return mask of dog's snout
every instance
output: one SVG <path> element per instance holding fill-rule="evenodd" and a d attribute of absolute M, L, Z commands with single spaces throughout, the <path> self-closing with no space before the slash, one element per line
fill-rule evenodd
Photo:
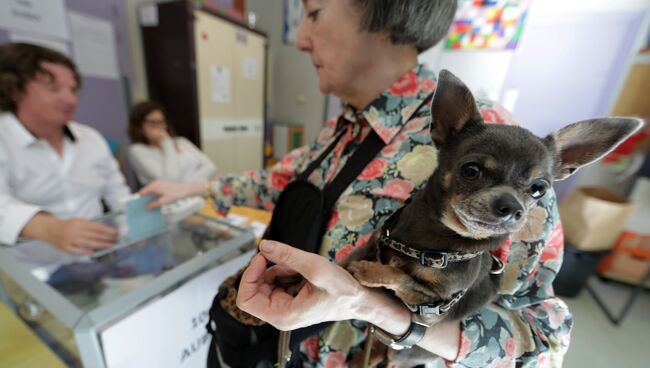
<path fill-rule="evenodd" d="M 520 220 L 523 215 L 523 207 L 515 197 L 510 194 L 506 193 L 499 196 L 493 203 L 493 210 L 496 215 L 501 218 L 505 220 L 512 219 L 516 221 Z"/>

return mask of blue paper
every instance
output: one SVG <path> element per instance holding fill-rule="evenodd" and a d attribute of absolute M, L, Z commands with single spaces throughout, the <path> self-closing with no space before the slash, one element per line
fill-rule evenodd
<path fill-rule="evenodd" d="M 141 239 L 161 232 L 165 229 L 166 224 L 163 216 L 161 213 L 160 208 L 154 209 L 148 209 L 147 204 L 156 198 L 152 195 L 142 197 L 137 197 L 126 202 L 125 204 L 125 208 L 128 230 L 128 238 L 131 240 Z"/>

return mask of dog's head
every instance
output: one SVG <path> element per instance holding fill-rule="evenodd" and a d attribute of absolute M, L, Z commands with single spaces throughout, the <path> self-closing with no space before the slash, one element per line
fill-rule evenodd
<path fill-rule="evenodd" d="M 441 219 L 444 224 L 462 236 L 480 239 L 516 232 L 526 223 L 528 213 L 551 186 L 552 181 L 565 179 L 581 167 L 600 159 L 642 126 L 643 120 L 630 118 L 606 118 L 583 121 L 569 125 L 543 138 L 539 138 L 527 130 L 519 127 L 484 123 L 471 92 L 461 81 L 448 71 L 443 70 L 440 74 L 437 89 L 432 102 L 432 137 L 440 151 L 439 166 L 431 180 L 438 180 L 435 190 L 442 191 Z"/>

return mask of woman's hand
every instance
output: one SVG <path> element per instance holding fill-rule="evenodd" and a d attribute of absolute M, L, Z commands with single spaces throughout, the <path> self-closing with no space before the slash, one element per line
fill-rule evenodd
<path fill-rule="evenodd" d="M 355 319 L 369 322 L 391 334 L 401 336 L 406 332 L 411 322 L 411 314 L 405 306 L 383 290 L 363 287 L 345 270 L 321 256 L 294 248 L 282 243 L 265 240 L 260 243 L 260 252 L 254 257 L 242 276 L 237 297 L 237 307 L 269 323 L 280 330 L 291 330 L 328 321 Z M 428 329 L 425 338 L 417 345 L 448 360 L 454 360 L 458 354 L 460 335 L 460 323 L 456 321 L 445 321 Z M 277 277 L 294 275 L 301 274 L 307 281 L 297 295 L 293 296 L 274 283 Z M 265 268 L 270 261 L 276 264 L 272 267 Z"/>
<path fill-rule="evenodd" d="M 158 146 L 163 139 L 170 138 L 170 137 L 166 126 L 160 126 L 148 127 L 144 126 L 144 134 L 150 144 Z"/>
<path fill-rule="evenodd" d="M 242 276 L 237 298 L 237 304 L 239 308 L 269 323 L 280 330 L 290 330 L 320 323 L 326 321 L 335 321 L 353 319 L 361 319 L 381 325 L 394 333 L 403 333 L 408 328 L 410 318 L 407 310 L 381 290 L 371 290 L 360 285 L 347 271 L 319 255 L 303 251 L 278 242 L 264 240 L 260 245 L 260 252 L 255 256 Z M 274 284 L 276 277 L 299 274 L 307 280 L 296 296 L 290 295 L 285 289 Z M 272 268 L 266 268 L 269 262 L 276 263 Z M 386 324 L 389 314 L 392 321 Z"/>
<path fill-rule="evenodd" d="M 159 197 L 148 204 L 148 208 L 156 208 L 177 200 L 193 196 L 201 196 L 205 191 L 203 182 L 193 183 L 183 183 L 161 180 L 156 180 L 149 184 L 139 191 L 140 196 L 151 195 L 155 195 Z"/>

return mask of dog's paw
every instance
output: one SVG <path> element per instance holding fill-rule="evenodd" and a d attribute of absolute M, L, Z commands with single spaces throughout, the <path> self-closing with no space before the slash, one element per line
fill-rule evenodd
<path fill-rule="evenodd" d="M 380 287 L 393 288 L 404 275 L 402 271 L 394 267 L 371 261 L 362 260 L 351 262 L 347 269 L 350 274 L 364 286 L 371 287 Z"/>
<path fill-rule="evenodd" d="M 347 269 L 350 274 L 361 284 L 365 286 L 372 287 L 376 287 L 372 281 L 374 279 L 371 271 L 370 262 L 366 261 L 353 261 L 348 265 Z"/>

